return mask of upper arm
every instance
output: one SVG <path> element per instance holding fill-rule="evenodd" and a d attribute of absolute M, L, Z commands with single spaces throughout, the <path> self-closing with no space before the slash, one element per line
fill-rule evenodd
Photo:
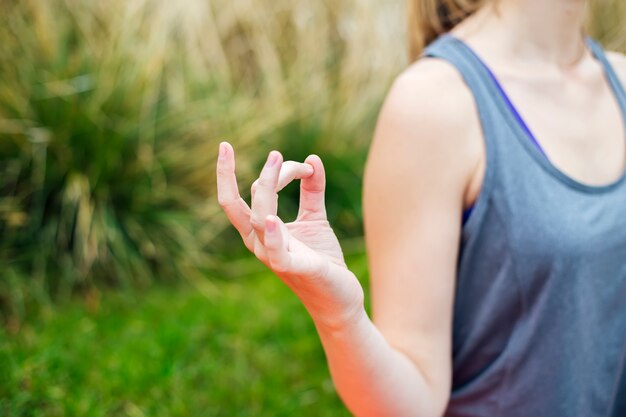
<path fill-rule="evenodd" d="M 451 331 L 456 265 L 460 235 L 463 198 L 482 150 L 471 132 L 481 132 L 473 99 L 458 73 L 447 63 L 429 59 L 420 61 L 396 80 L 382 109 L 366 166 L 364 181 L 363 207 L 371 286 L 373 321 L 391 345 L 409 357 L 421 371 L 444 408 L 448 400 L 451 381 Z"/>

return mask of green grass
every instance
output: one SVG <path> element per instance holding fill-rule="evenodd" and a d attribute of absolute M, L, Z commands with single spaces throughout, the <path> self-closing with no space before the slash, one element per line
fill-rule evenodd
<path fill-rule="evenodd" d="M 172 286 L 156 285 L 139 296 L 105 293 L 91 301 L 75 300 L 49 310 L 35 319 L 25 322 L 15 335 L 1 329 L 0 339 L 0 415 L 6 416 L 288 416 L 349 416 L 336 394 L 313 323 L 299 301 L 278 278 L 264 270 L 235 280 L 217 281 L 213 295 L 206 296 L 183 284 Z M 350 260 L 351 267 L 365 278 L 365 258 L 361 255 Z"/>

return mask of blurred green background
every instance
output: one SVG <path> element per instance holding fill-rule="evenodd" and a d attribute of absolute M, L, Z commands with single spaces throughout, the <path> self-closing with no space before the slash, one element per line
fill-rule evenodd
<path fill-rule="evenodd" d="M 361 176 L 378 109 L 393 77 L 406 65 L 402 1 L 346 0 L 339 2 L 309 2 L 301 0 L 0 0 L 0 405 L 0 416 L 154 416 L 347 415 L 334 391 L 312 323 L 294 295 L 247 252 L 215 201 L 215 160 L 218 143 L 225 138 L 235 146 L 241 193 L 245 197 L 270 149 L 280 149 L 286 159 L 302 160 L 311 152 L 322 156 L 328 174 L 327 202 L 330 221 L 340 237 L 350 266 L 367 288 L 367 264 L 362 241 Z M 590 31 L 610 49 L 626 50 L 626 6 L 622 0 L 593 1 Z M 281 192 L 279 215 L 290 221 L 297 212 L 297 184 Z"/>

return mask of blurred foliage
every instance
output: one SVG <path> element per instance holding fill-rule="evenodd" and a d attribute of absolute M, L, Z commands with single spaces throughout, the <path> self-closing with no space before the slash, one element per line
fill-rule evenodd
<path fill-rule="evenodd" d="M 333 4 L 298 1 L 210 0 L 113 0 L 101 3 L 81 0 L 19 0 L 2 2 L 0 17 L 0 312 L 21 317 L 29 307 L 78 292 L 88 295 L 97 285 L 143 288 L 155 280 L 168 281 L 183 278 L 206 290 L 205 273 L 220 267 L 219 260 L 234 248 L 225 242 L 236 242 L 236 252 L 243 246 L 233 235 L 215 201 L 215 155 L 218 142 L 225 138 L 235 145 L 243 196 L 247 196 L 253 177 L 270 148 L 281 149 L 288 159 L 302 159 L 311 152 L 324 156 L 331 179 L 328 198 L 331 221 L 345 236 L 360 234 L 359 181 L 376 108 L 402 58 L 402 46 L 392 55 L 381 46 L 400 41 L 401 33 L 385 30 L 401 9 L 357 0 Z M 285 194 L 285 216 L 294 204 L 298 190 L 292 187 Z"/>
<path fill-rule="evenodd" d="M 330 220 L 342 240 L 361 236 L 361 176 L 377 110 L 393 76 L 404 66 L 403 1 L 348 0 L 340 2 L 309 2 L 302 0 L 112 0 L 101 2 L 82 0 L 0 0 L 0 251 L 0 316 L 23 317 L 30 308 L 77 293 L 87 296 L 97 287 L 146 288 L 151 282 L 185 279 L 206 293 L 213 290 L 205 278 L 208 271 L 220 271 L 220 277 L 239 274 L 227 260 L 244 253 L 244 248 L 215 202 L 215 156 L 218 142 L 226 138 L 235 145 L 242 196 L 247 199 L 250 185 L 270 149 L 281 149 L 286 159 L 302 160 L 310 153 L 318 153 L 325 162 L 328 181 L 327 203 Z M 624 20 L 626 6 L 622 0 L 592 0 L 590 30 L 610 47 L 624 50 L 626 39 Z M 298 189 L 295 183 L 282 192 L 280 214 L 288 220 L 295 217 Z"/>
<path fill-rule="evenodd" d="M 602 42 L 604 47 L 608 50 L 620 51 L 626 54 L 626 3 L 622 0 L 589 0 L 588 26 L 588 30 L 591 35 Z"/>

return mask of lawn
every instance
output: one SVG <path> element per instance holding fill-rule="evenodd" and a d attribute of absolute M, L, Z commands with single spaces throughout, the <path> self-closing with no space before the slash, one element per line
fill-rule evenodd
<path fill-rule="evenodd" d="M 265 270 L 234 279 L 215 281 L 215 289 L 208 296 L 185 284 L 169 287 L 156 285 L 142 294 L 122 294 L 107 291 L 94 301 L 75 300 L 53 308 L 26 322 L 16 334 L 0 330 L 0 415 L 7 416 L 290 416 L 348 416 L 335 392 L 313 324 L 299 301 L 280 280 Z M 361 276 L 365 275 L 365 258 L 361 255 L 349 259 L 350 267 Z"/>

